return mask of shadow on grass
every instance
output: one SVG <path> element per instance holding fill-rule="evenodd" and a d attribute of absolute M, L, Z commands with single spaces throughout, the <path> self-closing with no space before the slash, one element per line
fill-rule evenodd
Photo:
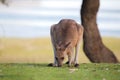
<path fill-rule="evenodd" d="M 40 67 L 49 67 L 47 63 L 1 63 L 1 65 L 14 66 L 20 66 L 18 65 L 27 66 Z"/>
<path fill-rule="evenodd" d="M 103 63 L 99 64 L 95 63 L 82 63 L 82 65 L 81 63 L 79 67 L 76 67 L 78 68 L 82 69 L 80 68 L 85 69 L 96 69 L 103 70 L 107 68 L 109 68 L 113 70 L 118 70 L 119 67 L 120 69 L 120 64 L 107 64 Z M 43 68 L 47 67 L 45 68 L 52 67 L 54 66 L 48 66 L 49 63 L 0 63 L 0 67 L 1 66 L 3 65 L 7 67 L 8 65 L 8 67 L 11 66 L 23 66 L 26 67 L 24 66 L 28 67 L 26 66 L 37 67 L 45 67 Z M 75 68 L 74 66 L 70 67 L 67 66 L 69 65 L 65 64 L 61 67 L 64 68 Z M 93 68 L 93 66 L 94 66 L 94 67 Z M 1 76 L 1 75 L 0 74 L 0 76 Z"/>
<path fill-rule="evenodd" d="M 29 63 L 25 64 L 21 64 L 24 65 L 28 66 L 27 65 L 29 66 L 40 67 L 48 67 L 48 64 L 42 63 L 36 63 L 38 64 L 34 63 Z"/>

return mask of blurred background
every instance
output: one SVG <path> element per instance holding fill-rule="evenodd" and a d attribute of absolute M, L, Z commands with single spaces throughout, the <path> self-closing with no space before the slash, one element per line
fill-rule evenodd
<path fill-rule="evenodd" d="M 8 5 L 0 4 L 0 36 L 11 37 L 27 38 L 40 37 L 48 37 L 49 35 L 49 30 L 51 25 L 57 23 L 62 19 L 64 18 L 68 18 L 76 20 L 79 24 L 81 22 L 80 19 L 80 11 L 82 0 L 6 0 L 6 4 Z M 115 1 L 111 0 L 100 0 L 101 2 L 97 20 L 98 22 L 99 29 L 101 33 L 102 36 L 109 36 L 116 37 L 120 37 L 120 6 L 119 8 L 120 1 L 118 0 Z"/>
<path fill-rule="evenodd" d="M 79 23 L 81 23 L 80 16 L 80 10 L 81 8 L 82 0 L 7 0 L 3 3 L 5 4 L 0 3 L 0 62 L 51 62 L 53 59 L 53 55 L 52 48 L 50 40 L 50 33 L 49 35 L 51 25 L 59 22 L 61 19 L 66 18 L 73 19 L 75 20 Z M 120 56 L 120 46 L 118 43 L 120 39 L 120 0 L 100 0 L 100 6 L 97 19 L 98 27 L 100 31 L 100 34 L 104 37 L 103 39 L 107 46 L 115 52 L 117 56 Z M 82 54 L 81 59 L 84 55 L 85 59 L 84 57 L 81 62 L 89 62 L 87 58 L 86 58 L 84 54 Z M 81 49 L 81 53 L 83 53 L 82 51 Z M 49 57 L 49 60 L 45 60 L 48 59 Z"/>

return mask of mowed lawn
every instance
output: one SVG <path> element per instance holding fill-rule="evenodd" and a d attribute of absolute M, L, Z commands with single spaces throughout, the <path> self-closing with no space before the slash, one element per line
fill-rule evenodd
<path fill-rule="evenodd" d="M 84 54 L 82 50 L 82 44 L 81 47 L 79 56 L 79 60 L 80 66 L 77 68 L 71 67 L 71 68 L 64 64 L 62 68 L 54 67 L 48 67 L 47 64 L 53 62 L 53 53 L 52 46 L 50 40 L 50 38 L 42 38 L 28 39 L 24 39 L 6 38 L 3 39 L 0 39 L 0 80 L 120 80 L 120 63 L 115 64 L 111 64 L 99 63 L 101 64 L 90 63 L 90 62 Z M 114 52 L 119 61 L 120 61 L 120 38 L 103 38 L 103 41 L 106 46 Z"/>
<path fill-rule="evenodd" d="M 95 64 L 91 63 L 83 64 L 85 63 L 79 65 L 81 66 L 78 68 L 68 68 L 67 65 L 65 65 L 61 68 L 55 67 L 47 67 L 47 64 L 22 64 L 18 63 L 20 64 L 0 64 L 0 80 L 120 80 L 120 64 Z"/>

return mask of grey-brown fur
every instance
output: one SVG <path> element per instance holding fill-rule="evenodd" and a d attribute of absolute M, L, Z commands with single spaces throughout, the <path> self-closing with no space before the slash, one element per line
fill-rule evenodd
<path fill-rule="evenodd" d="M 82 39 L 83 35 L 83 27 L 79 24 L 74 21 L 75 20 L 67 19 L 63 19 L 57 24 L 55 24 L 51 26 L 50 35 L 51 33 L 51 40 L 53 45 L 54 55 L 54 62 L 53 66 L 60 66 L 58 67 L 62 66 L 63 62 L 64 59 L 67 54 L 68 58 L 69 64 L 67 65 L 71 66 L 71 64 L 75 64 L 74 65 L 78 63 L 78 57 L 79 45 Z M 74 47 L 75 49 L 75 57 L 74 54 Z"/>

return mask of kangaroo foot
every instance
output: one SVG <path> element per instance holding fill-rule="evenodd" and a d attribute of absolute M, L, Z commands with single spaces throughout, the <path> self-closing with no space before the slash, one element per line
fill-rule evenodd
<path fill-rule="evenodd" d="M 77 63 L 73 66 L 75 67 L 79 67 L 79 64 Z"/>
<path fill-rule="evenodd" d="M 68 61 L 64 64 L 69 64 L 69 61 Z"/>
<path fill-rule="evenodd" d="M 48 66 L 51 67 L 55 65 L 53 63 L 49 63 Z"/>

